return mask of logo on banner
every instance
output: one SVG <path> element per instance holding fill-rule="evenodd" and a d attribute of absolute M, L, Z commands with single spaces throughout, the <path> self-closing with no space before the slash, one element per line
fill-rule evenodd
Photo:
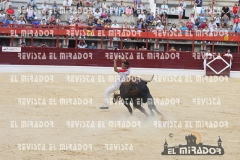
<path fill-rule="evenodd" d="M 2 52 L 21 52 L 21 47 L 2 47 Z"/>
<path fill-rule="evenodd" d="M 227 61 L 226 63 L 226 59 L 225 61 L 221 56 L 218 56 L 212 60 L 205 65 L 210 68 L 215 74 L 220 74 L 228 68 L 232 67 L 231 66 Z M 215 61 L 216 60 L 222 60 L 226 65 L 227 66 L 218 72 L 213 68 L 210 66 L 211 63 Z"/>
<path fill-rule="evenodd" d="M 165 140 L 164 147 L 164 151 L 160 154 L 165 155 L 222 155 L 224 154 L 224 150 L 222 147 L 222 141 L 219 136 L 216 146 L 206 145 L 205 145 L 201 142 L 202 138 L 200 133 L 196 132 L 193 132 L 189 135 L 185 136 L 185 141 L 186 139 L 187 143 L 186 145 L 181 145 L 177 146 L 169 147 L 168 146 L 167 140 Z"/>

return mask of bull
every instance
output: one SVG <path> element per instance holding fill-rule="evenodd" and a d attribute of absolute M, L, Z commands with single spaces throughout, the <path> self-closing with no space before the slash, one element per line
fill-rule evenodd
<path fill-rule="evenodd" d="M 162 115 L 157 109 L 154 103 L 153 97 L 152 96 L 147 85 L 147 83 L 152 81 L 154 74 L 151 79 L 151 80 L 145 80 L 141 78 L 137 77 L 129 77 L 127 81 L 123 82 L 122 83 L 120 87 L 120 94 L 118 94 L 114 93 L 113 102 L 114 103 L 120 99 L 121 98 L 125 106 L 127 107 L 130 114 L 131 116 L 133 113 L 133 111 L 130 105 L 130 102 L 134 103 L 133 104 L 134 109 L 136 108 L 138 109 L 148 117 L 149 115 L 142 106 L 142 103 L 147 103 L 151 114 L 153 116 L 155 115 L 153 111 L 154 110 L 158 115 Z"/>

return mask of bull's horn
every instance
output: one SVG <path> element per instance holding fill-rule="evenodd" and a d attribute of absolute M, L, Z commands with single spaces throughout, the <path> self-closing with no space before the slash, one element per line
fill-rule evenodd
<path fill-rule="evenodd" d="M 150 80 L 145 80 L 141 78 L 142 81 L 147 82 L 151 82 L 153 80 L 154 76 L 154 73 L 152 77 Z"/>

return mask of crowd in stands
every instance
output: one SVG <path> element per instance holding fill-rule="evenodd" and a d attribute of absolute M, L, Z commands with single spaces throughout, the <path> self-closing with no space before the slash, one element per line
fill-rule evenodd
<path fill-rule="evenodd" d="M 225 30 L 232 32 L 240 33 L 240 24 L 239 26 L 240 19 L 238 15 L 239 9 L 239 2 L 230 6 L 224 6 L 221 11 L 221 13 L 217 13 L 213 7 L 217 4 L 216 0 L 212 0 L 208 7 L 208 8 L 202 6 L 202 0 L 195 0 L 193 7 L 193 12 L 189 15 L 185 15 L 185 11 L 187 6 L 185 1 L 181 0 L 177 8 L 178 24 L 172 24 L 169 28 L 168 15 L 170 10 L 166 1 L 163 1 L 159 12 L 154 13 L 150 11 L 147 5 L 140 0 L 133 0 L 131 5 L 126 4 L 122 1 L 113 1 L 110 5 L 106 3 L 106 0 L 98 0 L 94 1 L 90 0 L 62 0 L 62 7 L 58 6 L 59 1 L 55 1 L 51 4 L 48 4 L 47 1 L 43 1 L 42 5 L 37 4 L 35 0 L 27 0 L 26 5 L 20 8 L 18 17 L 11 5 L 6 6 L 6 0 L 2 0 L 0 7 L 1 7 L 0 15 L 2 26 L 10 24 L 22 24 L 45 25 L 61 25 L 66 24 L 73 28 L 76 26 L 80 27 L 88 26 L 96 29 L 109 28 L 124 28 L 135 29 L 140 32 L 145 31 L 142 29 L 155 29 L 160 30 L 169 29 L 175 31 L 182 31 L 183 33 L 188 30 L 200 30 L 207 34 L 208 33 L 216 31 Z M 123 13 L 127 17 L 131 16 L 136 17 L 137 21 L 124 21 L 124 24 L 118 24 L 117 20 L 112 20 L 110 16 L 123 16 Z M 69 13 L 67 19 L 63 19 L 63 13 Z M 41 13 L 42 17 L 37 17 L 35 12 Z M 188 16 L 189 18 L 186 22 L 182 19 Z M 81 18 L 83 14 L 85 19 L 81 19 Z M 113 38 L 116 40 L 119 38 L 115 37 Z M 14 7 L 14 2 L 12 4 Z"/>

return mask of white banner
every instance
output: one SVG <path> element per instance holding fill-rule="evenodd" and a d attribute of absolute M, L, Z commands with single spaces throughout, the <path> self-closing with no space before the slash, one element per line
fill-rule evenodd
<path fill-rule="evenodd" d="M 2 47 L 2 52 L 21 52 L 21 47 Z"/>

